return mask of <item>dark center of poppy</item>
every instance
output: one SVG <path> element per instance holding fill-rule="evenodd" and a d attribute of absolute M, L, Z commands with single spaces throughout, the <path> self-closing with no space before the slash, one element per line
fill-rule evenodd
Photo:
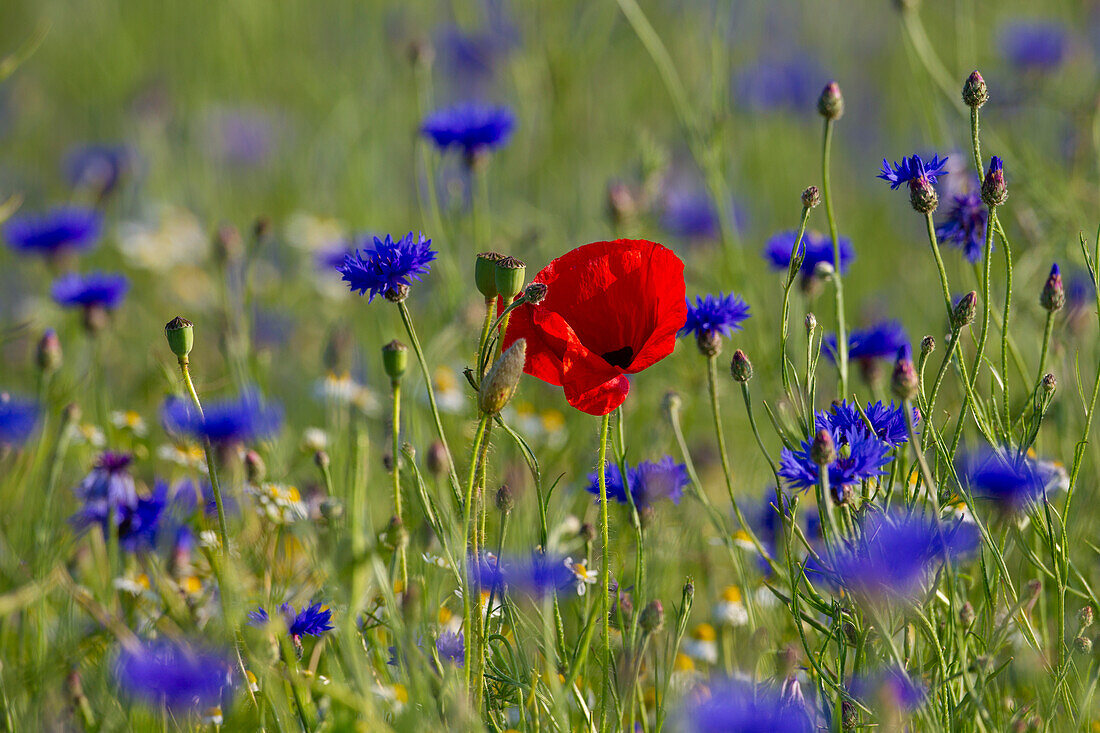
<path fill-rule="evenodd" d="M 633 362 L 634 352 L 632 346 L 626 346 L 619 349 L 607 352 L 600 356 L 611 365 L 624 370 Z"/>

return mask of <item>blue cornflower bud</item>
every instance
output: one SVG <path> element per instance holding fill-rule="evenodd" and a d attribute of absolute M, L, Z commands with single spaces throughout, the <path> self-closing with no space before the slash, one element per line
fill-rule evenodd
<path fill-rule="evenodd" d="M 915 398 L 919 390 L 919 382 L 912 359 L 911 349 L 907 343 L 899 349 L 891 381 L 891 387 L 894 395 L 902 401 L 907 401 Z"/>
<path fill-rule="evenodd" d="M 1067 301 L 1058 263 L 1054 263 L 1040 296 L 1040 304 L 1047 311 L 1052 313 L 1062 309 Z"/>
<path fill-rule="evenodd" d="M 981 107 L 988 101 L 989 97 L 987 85 L 981 74 L 976 69 L 969 76 L 964 84 L 962 92 L 962 99 L 967 106 L 976 109 Z"/>
<path fill-rule="evenodd" d="M 990 207 L 1001 206 L 1007 199 L 1007 189 L 1003 169 L 1003 162 L 998 156 L 992 156 L 989 168 L 982 184 L 981 191 L 982 200 Z"/>

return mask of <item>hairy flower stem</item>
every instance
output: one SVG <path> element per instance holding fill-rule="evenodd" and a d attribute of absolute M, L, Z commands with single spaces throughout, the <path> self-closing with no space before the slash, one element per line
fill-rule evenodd
<path fill-rule="evenodd" d="M 481 415 L 471 449 L 470 462 L 468 476 L 462 509 L 463 545 L 465 560 L 465 571 L 461 580 L 463 596 L 463 629 L 468 636 L 474 636 L 474 624 L 471 602 L 472 591 L 471 582 L 473 573 L 481 571 L 479 567 L 471 567 L 471 559 L 469 549 L 473 500 L 481 444 L 484 438 L 489 419 L 489 415 Z M 464 665 L 465 681 L 468 693 L 472 692 L 472 675 L 473 659 Z"/>
<path fill-rule="evenodd" d="M 1039 390 L 1039 384 L 1043 377 L 1052 336 L 1055 314 L 1054 310 L 1047 313 L 1038 368 L 1035 380 L 1035 388 Z"/>
<path fill-rule="evenodd" d="M 789 317 L 790 295 L 800 268 L 801 258 L 797 257 L 798 253 L 805 231 L 810 211 L 810 207 L 803 207 L 798 232 L 791 250 L 786 281 L 784 287 L 784 297 L 781 315 L 780 356 L 781 377 L 785 394 L 794 402 L 795 398 L 791 387 L 787 364 L 787 340 L 789 329 Z M 846 355 L 846 344 L 844 350 Z"/>
<path fill-rule="evenodd" d="M 606 475 L 607 442 L 609 437 L 610 411 L 601 418 L 599 438 L 597 471 L 600 496 L 601 554 L 601 572 L 600 576 L 601 598 L 600 604 L 601 612 L 601 627 L 603 635 L 603 647 L 606 669 L 610 670 L 613 663 L 611 648 L 609 603 L 610 585 L 610 569 L 608 505 Z M 601 685 L 600 710 L 600 730 L 606 730 L 608 679 Z"/>
<path fill-rule="evenodd" d="M 824 130 L 822 150 L 822 197 L 826 210 L 833 250 L 834 280 L 837 326 L 837 364 L 840 377 L 840 396 L 845 397 L 848 391 L 848 347 L 842 279 L 840 271 L 840 253 L 838 233 L 830 190 L 830 173 L 831 147 L 834 123 L 834 119 L 826 118 L 824 122 Z"/>
<path fill-rule="evenodd" d="M 490 333 L 494 317 L 496 300 L 495 298 L 485 298 L 485 314 L 477 352 L 478 358 L 480 361 L 480 355 L 484 352 Z M 484 372 L 480 370 L 477 376 L 479 385 L 484 376 Z"/>
<path fill-rule="evenodd" d="M 450 449 L 442 425 L 441 419 L 433 389 L 431 376 L 425 359 L 421 345 L 417 336 L 407 307 L 404 302 L 399 302 L 397 306 L 419 364 L 424 379 L 430 407 L 438 436 L 443 446 L 448 466 L 449 476 L 453 492 L 458 498 L 459 482 Z"/>
<path fill-rule="evenodd" d="M 981 369 L 991 318 L 991 279 L 993 227 L 989 222 L 994 222 L 996 206 L 987 206 L 988 213 L 983 258 L 983 270 L 981 282 L 982 292 L 982 323 L 972 368 L 971 381 L 971 390 L 975 386 Z M 1002 377 L 1007 378 L 1006 374 Z"/>
<path fill-rule="evenodd" d="M 1010 420 L 1010 397 L 1008 377 L 1008 356 L 1010 344 L 1009 325 L 1011 307 L 1013 270 L 1012 263 L 1012 249 L 995 213 L 988 225 L 995 226 L 1004 251 L 1005 265 L 1005 299 L 1001 335 L 1001 367 L 1003 383 L 1003 412 L 1006 420 Z M 1016 362 L 1020 363 L 1018 353 Z"/>
<path fill-rule="evenodd" d="M 220 539 L 222 547 L 222 552 L 227 558 L 229 551 L 229 538 L 222 497 L 212 445 L 208 438 L 203 438 L 203 445 L 208 474 L 216 506 Z M 193 384 L 189 369 L 189 361 L 187 356 L 179 356 L 178 361 L 182 376 L 190 398 L 200 417 L 204 419 L 204 415 L 200 401 Z"/>
<path fill-rule="evenodd" d="M 392 484 L 394 511 L 394 516 L 403 531 L 402 505 L 400 475 L 400 429 L 400 403 L 401 387 L 400 380 L 394 379 L 392 383 Z M 399 573 L 403 588 L 408 586 L 407 563 L 405 542 L 399 539 L 397 543 Z"/>

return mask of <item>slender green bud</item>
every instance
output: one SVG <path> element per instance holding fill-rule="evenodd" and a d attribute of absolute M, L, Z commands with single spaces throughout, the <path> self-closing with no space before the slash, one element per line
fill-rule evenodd
<path fill-rule="evenodd" d="M 478 290 L 487 300 L 495 298 L 498 294 L 496 286 L 496 263 L 500 260 L 504 259 L 504 255 L 492 251 L 477 254 L 475 262 L 475 283 Z"/>
<path fill-rule="evenodd" d="M 1057 388 L 1057 380 L 1052 373 L 1048 373 L 1042 378 L 1040 386 L 1045 396 L 1049 397 L 1053 395 Z"/>
<path fill-rule="evenodd" d="M 730 369 L 732 378 L 739 383 L 746 383 L 753 377 L 753 368 L 751 363 L 742 350 L 737 349 L 732 357 Z"/>
<path fill-rule="evenodd" d="M 496 262 L 495 277 L 496 292 L 503 298 L 505 304 L 509 304 L 524 289 L 525 271 L 525 263 L 515 257 L 504 257 Z"/>
<path fill-rule="evenodd" d="M 954 309 L 951 320 L 951 326 L 953 330 L 960 331 L 974 321 L 976 315 L 977 295 L 976 291 L 970 291 L 959 300 Z"/>
<path fill-rule="evenodd" d="M 920 347 L 922 356 L 927 356 L 935 350 L 936 346 L 935 339 L 930 335 L 926 335 L 921 341 Z"/>
<path fill-rule="evenodd" d="M 382 349 L 383 364 L 385 373 L 395 382 L 400 380 L 403 376 L 406 370 L 408 361 L 408 347 L 396 339 L 386 344 Z"/>
<path fill-rule="evenodd" d="M 912 206 L 918 213 L 927 214 L 934 212 L 938 205 L 938 196 L 931 182 L 925 177 L 910 180 L 910 201 Z"/>
<path fill-rule="evenodd" d="M 488 415 L 497 415 L 512 397 L 518 385 L 523 372 L 526 353 L 526 340 L 521 338 L 514 342 L 497 360 L 486 376 L 482 384 L 479 405 L 482 412 Z"/>
<path fill-rule="evenodd" d="M 818 325 L 816 317 L 813 313 L 807 313 L 805 317 L 804 322 L 807 338 L 812 338 Z"/>
<path fill-rule="evenodd" d="M 976 69 L 969 76 L 964 84 L 962 92 L 962 99 L 967 106 L 974 109 L 980 108 L 988 101 L 989 97 L 987 85 L 982 76 Z"/>
<path fill-rule="evenodd" d="M 171 350 L 178 358 L 184 358 L 188 356 L 193 347 L 194 340 L 193 323 L 181 317 L 177 316 L 165 325 L 165 335 Z"/>

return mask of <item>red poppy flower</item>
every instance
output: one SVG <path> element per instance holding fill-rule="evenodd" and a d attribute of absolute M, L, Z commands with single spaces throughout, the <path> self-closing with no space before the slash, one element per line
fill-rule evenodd
<path fill-rule="evenodd" d="M 678 330 L 686 323 L 684 263 L 670 250 L 647 240 L 618 240 L 585 244 L 555 259 L 535 276 L 534 281 L 548 285 L 547 297 L 538 305 L 524 304 L 513 311 L 504 340 L 505 348 L 520 337 L 528 340 L 525 372 L 551 384 L 562 386 L 568 404 L 591 415 L 604 415 L 621 405 L 630 390 L 627 374 L 640 372 L 672 353 Z"/>

